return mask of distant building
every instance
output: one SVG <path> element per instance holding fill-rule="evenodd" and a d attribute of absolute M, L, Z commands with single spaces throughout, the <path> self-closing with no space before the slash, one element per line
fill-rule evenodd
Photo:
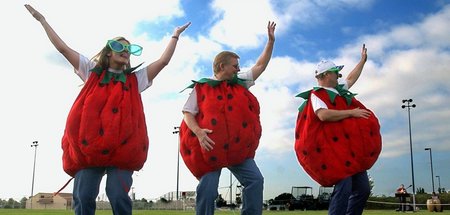
<path fill-rule="evenodd" d="M 179 191 L 178 194 L 178 199 L 181 200 L 187 200 L 185 199 L 191 200 L 195 200 L 196 196 L 196 192 L 194 191 Z M 176 201 L 177 199 L 177 192 L 175 191 L 171 192 L 169 192 L 160 197 L 165 199 L 168 201 Z"/>
<path fill-rule="evenodd" d="M 72 193 L 60 193 L 54 196 L 53 197 L 53 193 L 38 193 L 27 200 L 26 205 L 26 209 L 64 209 L 68 210 L 72 209 L 72 201 L 73 197 Z"/>
<path fill-rule="evenodd" d="M 178 192 L 178 201 L 177 198 L 177 192 L 175 191 L 173 192 L 169 192 L 160 197 L 153 205 L 152 208 L 156 209 L 167 210 L 192 210 L 195 208 L 195 204 L 196 192 L 194 191 L 182 191 Z"/>

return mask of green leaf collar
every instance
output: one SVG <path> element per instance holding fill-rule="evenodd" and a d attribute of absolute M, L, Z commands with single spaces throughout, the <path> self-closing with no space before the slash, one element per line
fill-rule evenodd
<path fill-rule="evenodd" d="M 119 81 L 123 83 L 127 82 L 126 81 L 126 75 L 131 73 L 144 63 L 142 63 L 138 65 L 138 66 L 126 69 L 123 72 L 119 73 L 115 73 L 108 71 L 107 70 L 103 78 L 100 83 L 105 84 L 111 83 L 110 82 L 113 77 L 115 81 Z M 101 67 L 95 67 L 89 71 L 96 73 L 97 75 L 101 75 L 101 73 L 105 70 Z"/>
<path fill-rule="evenodd" d="M 225 81 L 231 85 L 238 84 L 245 87 L 246 86 L 244 82 L 246 80 L 244 79 L 238 78 L 235 74 L 231 80 L 225 80 L 219 81 L 221 80 L 216 80 L 208 78 L 202 78 L 199 80 L 198 81 L 192 80 L 193 83 L 181 91 L 179 92 L 182 92 L 187 89 L 190 88 L 194 88 L 195 84 L 203 84 L 205 83 L 212 87 L 216 87 L 217 86 L 221 83 Z"/>
<path fill-rule="evenodd" d="M 345 98 L 348 106 L 349 104 L 350 106 L 353 97 L 357 95 L 357 94 L 352 93 L 346 89 L 344 89 L 344 84 L 340 84 L 334 88 L 339 92 L 337 93 L 335 92 L 319 86 L 313 87 L 313 89 L 311 90 L 305 91 L 296 95 L 295 97 L 299 97 L 305 99 L 305 100 L 298 109 L 300 113 L 303 110 L 312 91 L 317 91 L 321 89 L 325 89 L 327 92 L 330 99 L 332 103 L 334 103 L 336 96 L 339 95 Z"/>

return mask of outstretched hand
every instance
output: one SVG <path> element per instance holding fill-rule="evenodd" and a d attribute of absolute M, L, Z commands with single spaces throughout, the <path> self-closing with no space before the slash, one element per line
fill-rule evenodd
<path fill-rule="evenodd" d="M 363 44 L 361 52 L 361 60 L 364 62 L 368 61 L 367 60 L 367 56 L 368 58 L 367 53 L 367 47 L 366 49 L 365 44 Z"/>
<path fill-rule="evenodd" d="M 31 6 L 32 5 L 26 4 L 25 5 L 26 8 L 36 20 L 40 22 L 46 19 L 45 18 L 45 17 Z"/>
<path fill-rule="evenodd" d="M 186 23 L 186 24 L 182 26 L 178 26 L 175 30 L 174 32 L 174 36 L 178 36 L 186 29 L 190 26 L 191 22 L 190 22 Z"/>
<path fill-rule="evenodd" d="M 274 33 L 276 25 L 276 23 L 274 22 L 270 22 L 269 20 L 267 27 L 268 31 L 268 35 L 269 41 L 275 41 L 275 37 Z"/>

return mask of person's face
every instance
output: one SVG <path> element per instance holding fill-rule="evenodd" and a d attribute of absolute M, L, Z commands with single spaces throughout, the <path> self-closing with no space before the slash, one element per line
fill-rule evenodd
<path fill-rule="evenodd" d="M 341 73 L 340 75 L 339 72 L 329 71 L 327 71 L 327 74 L 331 75 L 333 80 L 334 78 L 336 80 L 341 77 Z"/>
<path fill-rule="evenodd" d="M 123 69 L 123 66 L 128 64 L 129 62 L 130 54 L 126 48 L 124 50 L 120 52 L 112 51 L 108 55 L 110 59 L 109 60 L 110 63 L 109 67 L 117 69 Z M 125 40 L 120 40 L 118 41 L 124 45 L 129 45 L 129 43 Z"/>
<path fill-rule="evenodd" d="M 234 76 L 236 74 L 240 71 L 239 62 L 237 58 L 231 58 L 228 63 L 223 63 L 222 66 L 222 71 L 220 75 L 220 80 L 231 80 Z"/>
<path fill-rule="evenodd" d="M 336 87 L 338 84 L 338 78 L 340 77 L 338 72 L 327 71 L 324 73 L 324 77 L 323 80 L 321 84 L 325 87 Z"/>

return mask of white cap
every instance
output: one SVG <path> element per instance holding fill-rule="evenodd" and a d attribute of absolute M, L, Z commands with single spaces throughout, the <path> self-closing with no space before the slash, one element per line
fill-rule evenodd
<path fill-rule="evenodd" d="M 343 65 L 337 66 L 331 61 L 326 60 L 322 60 L 319 64 L 318 62 L 315 72 L 315 75 L 316 77 L 321 74 L 327 71 L 331 71 L 338 72 L 345 66 Z"/>

